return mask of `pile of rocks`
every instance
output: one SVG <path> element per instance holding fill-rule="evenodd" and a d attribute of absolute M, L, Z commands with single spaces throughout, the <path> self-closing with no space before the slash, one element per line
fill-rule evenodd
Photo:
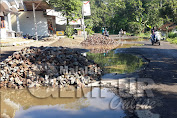
<path fill-rule="evenodd" d="M 95 34 L 97 35 L 90 36 L 86 39 L 88 40 L 83 41 L 81 44 L 82 46 L 97 45 L 116 45 L 118 42 L 108 37 L 104 36 L 100 34 Z"/>
<path fill-rule="evenodd" d="M 27 87 L 49 86 L 56 87 L 64 87 L 70 85 L 83 86 L 87 84 L 96 79 L 99 79 L 101 75 L 101 69 L 94 62 L 89 60 L 84 56 L 77 50 L 73 50 L 69 48 L 59 47 L 27 47 L 29 48 L 25 48 L 18 52 L 12 53 L 14 54 L 10 56 L 2 62 L 0 64 L 0 88 L 12 88 L 21 89 Z"/>
<path fill-rule="evenodd" d="M 89 50 L 91 53 L 106 53 L 113 49 L 117 48 L 119 45 L 119 44 L 115 45 L 98 45 L 94 46 L 96 45 L 92 46 L 94 45 L 90 46 L 86 46 L 85 48 Z"/>

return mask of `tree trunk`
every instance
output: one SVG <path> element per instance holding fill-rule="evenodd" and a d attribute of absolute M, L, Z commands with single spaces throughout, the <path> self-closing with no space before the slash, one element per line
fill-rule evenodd
<path fill-rule="evenodd" d="M 67 17 L 67 26 L 69 26 L 69 19 Z"/>

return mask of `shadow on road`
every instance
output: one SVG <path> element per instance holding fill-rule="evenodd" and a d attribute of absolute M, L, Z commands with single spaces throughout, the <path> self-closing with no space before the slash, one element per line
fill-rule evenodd
<path fill-rule="evenodd" d="M 7 57 L 11 55 L 16 51 L 3 51 L 5 52 L 1 53 L 0 58 L 0 62 L 5 60 L 7 58 L 9 58 Z"/>

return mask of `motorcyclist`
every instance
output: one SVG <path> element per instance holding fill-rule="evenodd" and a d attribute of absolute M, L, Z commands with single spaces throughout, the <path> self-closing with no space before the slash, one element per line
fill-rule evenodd
<path fill-rule="evenodd" d="M 157 27 L 153 27 L 151 30 L 151 34 L 153 35 L 151 35 L 153 40 L 155 41 L 155 32 L 157 31 L 156 28 Z"/>
<path fill-rule="evenodd" d="M 109 31 L 108 33 L 107 28 L 105 28 L 105 36 L 109 37 Z"/>
<path fill-rule="evenodd" d="M 102 27 L 102 35 L 104 35 L 105 31 L 104 27 L 103 29 Z"/>

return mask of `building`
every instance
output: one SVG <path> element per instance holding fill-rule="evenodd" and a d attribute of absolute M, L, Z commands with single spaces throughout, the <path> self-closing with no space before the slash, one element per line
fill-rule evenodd
<path fill-rule="evenodd" d="M 46 2 L 42 0 L 25 0 L 23 1 L 25 10 L 20 10 L 19 15 L 20 24 L 20 28 L 24 37 L 25 35 L 34 36 L 38 36 L 38 38 L 49 36 L 52 34 L 55 34 L 56 28 L 55 22 L 55 18 L 54 16 L 50 16 L 46 14 L 46 9 L 50 9 L 51 8 L 49 4 Z M 15 19 L 12 19 L 12 29 L 15 30 L 17 29 L 17 23 Z M 34 4 L 34 8 L 33 10 L 33 6 Z"/>
<path fill-rule="evenodd" d="M 55 16 L 56 31 L 65 31 L 66 29 L 67 21 L 66 16 L 65 18 L 62 14 L 62 12 L 59 12 L 52 9 L 47 9 L 46 11 L 47 15 L 51 16 Z M 80 19 L 77 19 L 74 21 L 69 22 L 69 26 L 70 25 L 75 29 L 81 29 L 81 25 L 83 21 L 79 18 Z"/>
<path fill-rule="evenodd" d="M 167 32 L 172 32 L 177 33 L 177 25 L 175 23 L 171 22 L 167 23 L 161 26 L 159 29 L 163 37 L 167 36 Z"/>
<path fill-rule="evenodd" d="M 0 0 L 0 22 L 1 20 L 0 25 L 0 39 L 12 38 L 20 36 L 21 34 L 20 26 L 19 21 L 19 12 L 17 12 L 21 9 L 23 9 L 23 1 L 21 0 Z M 16 22 L 17 27 L 16 30 L 13 30 L 12 27 L 11 19 L 12 15 L 13 15 Z"/>
<path fill-rule="evenodd" d="M 171 22 L 167 23 L 163 25 L 158 29 L 163 32 L 166 32 L 169 31 L 167 32 L 172 31 L 176 31 L 177 27 L 177 25 L 175 24 L 176 23 Z"/>
<path fill-rule="evenodd" d="M 32 37 L 38 40 L 38 38 L 50 36 L 57 33 L 55 32 L 58 31 L 65 31 L 66 29 L 66 17 L 63 16 L 61 12 L 56 12 L 46 1 L 42 0 L 1 0 L 0 4 L 1 9 L 0 11 L 1 21 L 1 25 L 0 34 L 1 39 L 11 38 L 23 36 L 25 37 L 28 36 Z M 81 19 L 77 19 L 76 21 L 71 21 L 70 24 L 75 29 L 80 29 L 81 27 L 81 23 L 82 23 Z"/>

